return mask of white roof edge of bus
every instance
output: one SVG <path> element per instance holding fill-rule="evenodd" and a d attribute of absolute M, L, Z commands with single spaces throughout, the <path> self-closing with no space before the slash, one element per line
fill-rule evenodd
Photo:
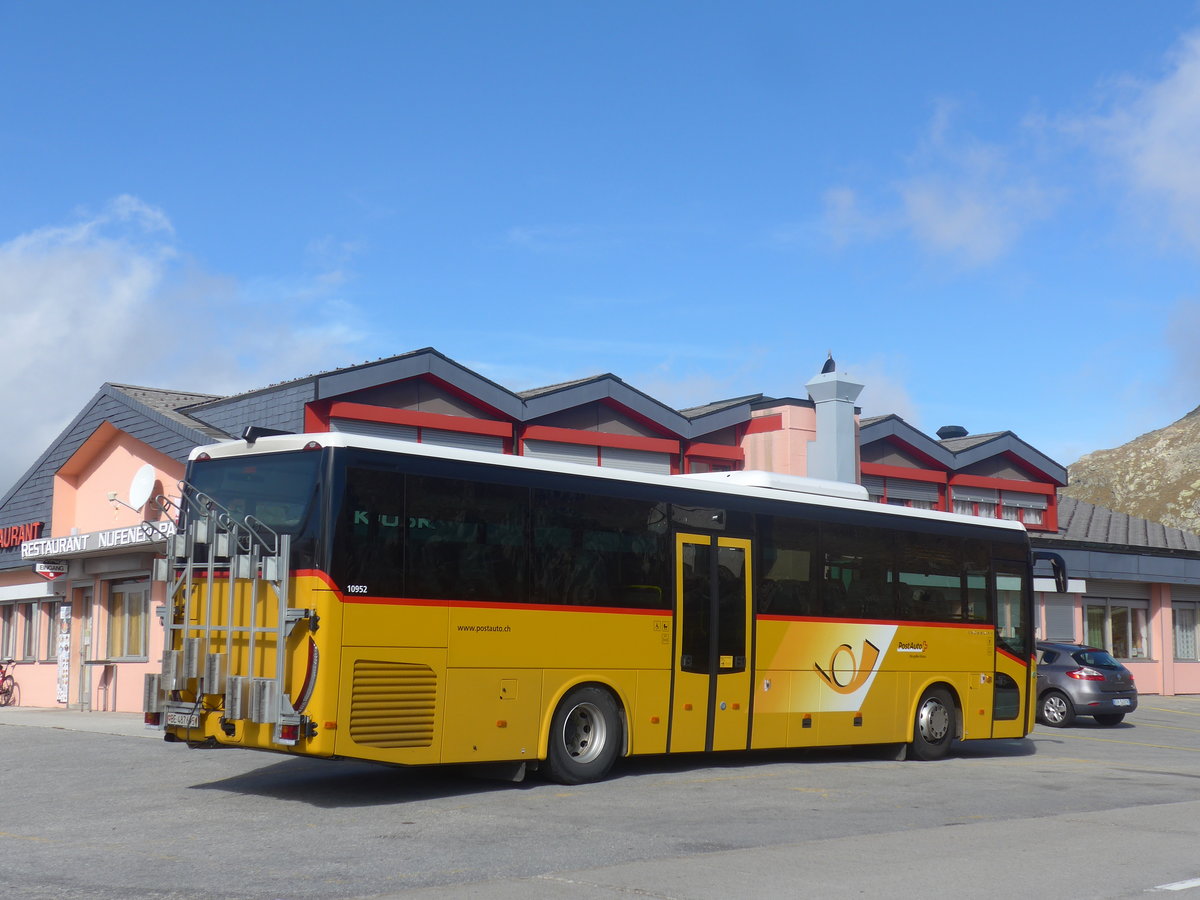
<path fill-rule="evenodd" d="M 711 481 L 724 481 L 741 486 L 758 487 L 781 491 L 837 497 L 865 501 L 869 499 L 869 494 L 862 485 L 821 479 L 775 473 L 763 470 L 744 470 L 742 471 L 696 473 L 674 477 L 681 479 Z"/>
<path fill-rule="evenodd" d="M 1024 524 L 1003 519 L 986 519 L 947 512 L 900 507 L 871 502 L 861 486 L 758 471 L 735 473 L 700 473 L 684 475 L 659 475 L 602 467 L 551 461 L 514 455 L 430 445 L 395 439 L 373 437 L 343 432 L 314 433 L 264 436 L 251 445 L 239 439 L 194 448 L 188 458 L 193 460 L 202 453 L 218 458 L 303 450 L 312 441 L 323 447 L 353 447 L 540 471 L 582 475 L 614 481 L 690 488 L 758 498 L 800 502 L 833 507 L 868 507 L 873 513 L 1002 529 L 1024 531 Z M 709 477 L 724 475 L 767 476 L 767 480 L 780 480 L 790 483 L 835 484 L 841 494 L 809 492 L 794 488 L 770 487 L 731 478 Z"/>

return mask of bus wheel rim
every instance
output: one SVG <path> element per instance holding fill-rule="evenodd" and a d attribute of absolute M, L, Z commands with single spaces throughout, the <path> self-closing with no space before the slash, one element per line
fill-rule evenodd
<path fill-rule="evenodd" d="M 564 747 L 571 758 L 577 763 L 589 763 L 599 756 L 605 746 L 607 726 L 603 715 L 597 707 L 590 703 L 580 703 L 573 708 L 565 718 L 562 735 Z"/>
<path fill-rule="evenodd" d="M 922 737 L 932 743 L 936 743 L 944 739 L 949 731 L 949 713 L 944 704 L 934 698 L 930 698 L 923 705 L 919 714 L 919 726 Z"/>

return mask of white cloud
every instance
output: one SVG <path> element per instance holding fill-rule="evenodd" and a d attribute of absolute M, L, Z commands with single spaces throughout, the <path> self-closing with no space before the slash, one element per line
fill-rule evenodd
<path fill-rule="evenodd" d="M 324 273 L 290 282 L 264 281 L 247 285 L 198 270 L 179 249 L 168 214 L 134 197 L 121 195 L 98 211 L 78 211 L 71 222 L 32 230 L 0 244 L 0 311 L 6 326 L 0 333 L 0 389 L 9 401 L 9 450 L 0 461 L 0 494 L 31 465 L 106 380 L 215 393 L 245 390 L 346 362 L 346 356 L 365 339 L 353 324 L 356 313 L 321 284 Z"/>
<path fill-rule="evenodd" d="M 823 197 L 823 230 L 829 240 L 839 249 L 852 244 L 874 240 L 895 228 L 895 222 L 885 217 L 865 210 L 860 192 L 846 187 L 835 187 L 826 191 Z"/>
<path fill-rule="evenodd" d="M 1022 174 L 1013 159 L 1013 152 L 968 136 L 959 136 L 953 126 L 951 105 L 942 102 L 935 112 L 926 138 L 913 160 L 913 172 L 897 184 L 906 226 L 916 239 L 928 249 L 957 258 L 960 262 L 973 266 L 993 262 L 1013 247 L 1029 225 L 1046 215 L 1054 204 L 1054 195 L 1031 176 Z"/>
<path fill-rule="evenodd" d="M 989 264 L 1009 252 L 1033 223 L 1047 216 L 1057 201 L 1057 193 L 1044 187 L 1033 176 L 1022 173 L 1014 152 L 955 131 L 951 104 L 941 103 L 932 116 L 925 137 L 906 162 L 906 172 L 878 192 L 887 198 L 871 207 L 864 198 L 865 190 L 842 185 L 828 189 L 823 198 L 822 231 L 835 248 L 865 242 L 905 233 L 928 251 L 970 267 Z"/>
<path fill-rule="evenodd" d="M 1097 116 L 1062 120 L 1061 125 L 1067 131 L 1088 141 L 1100 155 L 1113 163 L 1117 175 L 1127 185 L 1136 201 L 1145 205 L 1146 220 L 1168 225 L 1176 237 L 1200 252 L 1200 111 L 1200 32 L 1184 36 L 1169 56 L 1166 73 L 1158 80 L 1124 80 L 1110 84 L 1107 110 Z"/>
<path fill-rule="evenodd" d="M 920 430 L 919 410 L 905 385 L 903 362 L 881 358 L 872 358 L 862 362 L 851 362 L 845 365 L 839 364 L 837 370 L 865 386 L 858 401 L 863 417 L 869 417 L 896 414 L 912 425 Z"/>

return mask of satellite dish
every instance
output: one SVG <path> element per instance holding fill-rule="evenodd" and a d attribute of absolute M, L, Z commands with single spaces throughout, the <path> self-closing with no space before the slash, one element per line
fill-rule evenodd
<path fill-rule="evenodd" d="M 145 464 L 134 474 L 129 487 L 129 505 L 136 509 L 141 509 L 149 500 L 156 482 L 156 475 L 153 465 Z"/>

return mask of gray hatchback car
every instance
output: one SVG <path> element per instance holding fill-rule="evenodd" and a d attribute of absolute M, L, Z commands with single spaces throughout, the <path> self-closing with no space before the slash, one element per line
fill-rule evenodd
<path fill-rule="evenodd" d="M 1119 724 L 1126 714 L 1136 709 L 1138 696 L 1132 673 L 1105 650 L 1076 644 L 1037 642 L 1037 717 L 1040 722 L 1053 727 L 1071 726 L 1077 716 L 1092 716 L 1100 725 L 1111 726 Z"/>

